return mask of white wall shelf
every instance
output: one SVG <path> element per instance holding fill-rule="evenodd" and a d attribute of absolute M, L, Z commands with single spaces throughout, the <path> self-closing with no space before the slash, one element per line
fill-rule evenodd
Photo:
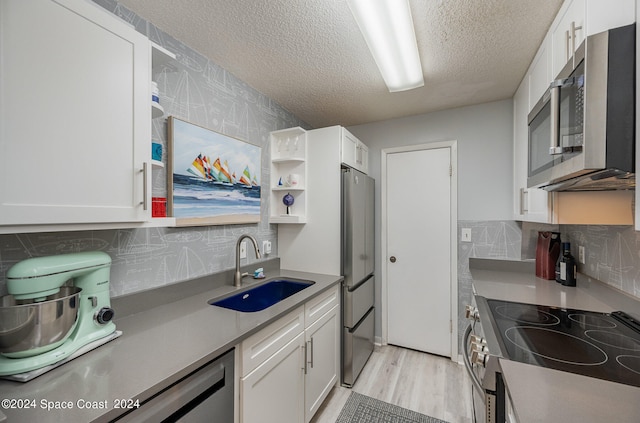
<path fill-rule="evenodd" d="M 271 132 L 270 137 L 271 159 L 270 212 L 269 223 L 304 224 L 307 220 L 307 194 L 306 189 L 307 169 L 306 156 L 307 138 L 306 131 L 298 127 Z M 287 208 L 283 203 L 283 198 L 286 193 L 292 194 L 295 203 L 289 208 L 291 214 L 287 214 Z M 297 175 L 298 180 L 295 186 L 288 186 L 290 175 Z M 284 185 L 278 185 L 281 180 Z"/>

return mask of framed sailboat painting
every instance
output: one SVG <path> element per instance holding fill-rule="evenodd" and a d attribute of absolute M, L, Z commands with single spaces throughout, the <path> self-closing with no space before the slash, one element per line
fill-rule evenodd
<path fill-rule="evenodd" d="M 168 198 L 167 209 L 169 215 L 175 217 L 177 226 L 195 226 L 256 223 L 260 221 L 261 197 L 260 175 L 261 165 L 261 148 L 256 146 L 171 116 L 168 120 L 169 145 L 168 168 Z"/>

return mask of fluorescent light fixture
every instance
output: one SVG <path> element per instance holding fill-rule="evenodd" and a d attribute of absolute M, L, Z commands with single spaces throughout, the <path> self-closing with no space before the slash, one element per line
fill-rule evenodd
<path fill-rule="evenodd" d="M 423 86 L 424 82 L 414 29 L 408 0 L 348 0 L 349 7 L 357 22 L 377 65 L 390 92 L 405 91 Z"/>

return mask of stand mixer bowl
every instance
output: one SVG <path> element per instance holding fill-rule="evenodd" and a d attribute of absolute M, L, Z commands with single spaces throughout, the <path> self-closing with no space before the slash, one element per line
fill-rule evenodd
<path fill-rule="evenodd" d="M 79 305 L 80 288 L 62 286 L 57 293 L 46 297 L 44 301 L 35 302 L 31 300 L 16 300 L 11 294 L 0 298 L 0 354 L 9 357 L 26 357 L 42 353 L 53 349 L 62 344 L 71 333 L 77 320 Z"/>

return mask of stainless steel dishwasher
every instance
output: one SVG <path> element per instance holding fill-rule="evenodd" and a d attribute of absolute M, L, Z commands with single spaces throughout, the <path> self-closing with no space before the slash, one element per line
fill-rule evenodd
<path fill-rule="evenodd" d="M 232 349 L 144 402 L 140 407 L 115 420 L 119 423 L 124 422 L 172 422 L 197 423 L 201 422 L 234 423 L 234 350 Z"/>

